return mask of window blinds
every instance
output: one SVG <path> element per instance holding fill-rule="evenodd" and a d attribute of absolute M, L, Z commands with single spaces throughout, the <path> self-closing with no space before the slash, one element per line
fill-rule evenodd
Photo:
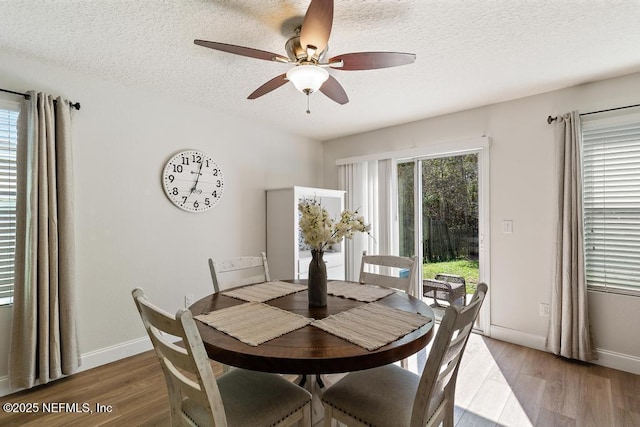
<path fill-rule="evenodd" d="M 0 109 L 0 305 L 12 303 L 14 280 L 15 235 L 16 229 L 16 160 L 17 134 L 16 123 L 19 112 L 4 109 Z"/>
<path fill-rule="evenodd" d="M 582 125 L 583 135 L 584 212 L 586 276 L 588 286 L 614 292 L 640 295 L 640 115 L 636 114 L 611 119 L 584 121 Z"/>

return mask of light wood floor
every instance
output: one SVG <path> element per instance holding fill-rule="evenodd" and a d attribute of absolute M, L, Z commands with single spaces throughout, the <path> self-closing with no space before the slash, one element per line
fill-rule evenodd
<path fill-rule="evenodd" d="M 546 353 L 472 334 L 463 359 L 456 391 L 455 426 L 520 426 L 640 427 L 640 376 L 597 366 L 570 362 Z M 5 426 L 164 426 L 168 425 L 168 400 L 163 376 L 153 353 L 148 352 L 71 376 L 26 392 L 0 397 L 1 403 L 38 403 L 42 412 L 43 403 L 88 403 L 93 413 L 8 414 L 0 411 L 0 425 Z M 425 359 L 423 354 L 411 359 L 410 368 L 415 369 Z M 111 412 L 96 413 L 97 403 L 112 406 Z M 221 373 L 220 365 L 213 364 L 217 375 Z"/>

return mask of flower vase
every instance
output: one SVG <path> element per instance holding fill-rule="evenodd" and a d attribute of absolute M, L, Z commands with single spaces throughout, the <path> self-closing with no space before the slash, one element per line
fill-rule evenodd
<path fill-rule="evenodd" d="M 312 258 L 308 271 L 308 300 L 309 306 L 316 307 L 325 307 L 327 304 L 327 277 L 326 266 L 323 257 L 324 252 L 317 250 L 311 250 Z"/>

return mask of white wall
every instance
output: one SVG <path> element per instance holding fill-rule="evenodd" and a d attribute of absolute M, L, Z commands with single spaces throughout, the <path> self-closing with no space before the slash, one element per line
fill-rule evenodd
<path fill-rule="evenodd" d="M 545 118 L 576 109 L 586 112 L 633 104 L 637 104 L 640 91 L 640 73 L 525 98 L 329 141 L 324 144 L 324 186 L 333 187 L 337 184 L 336 159 L 419 147 L 437 143 L 467 139 L 485 135 L 491 138 L 490 205 L 491 229 L 491 275 L 489 296 L 491 300 L 491 334 L 495 337 L 542 349 L 547 334 L 548 318 L 539 317 L 539 303 L 550 303 L 550 281 L 552 277 L 552 258 L 555 190 L 554 185 L 555 168 L 554 125 L 548 125 Z M 602 364 L 640 373 L 640 340 L 628 332 L 640 323 L 640 298 L 594 293 L 590 293 L 590 316 L 595 343 L 599 350 Z M 502 222 L 505 218 L 513 220 L 513 234 L 502 234 Z"/>
<path fill-rule="evenodd" d="M 322 146 L 320 142 L 291 135 L 218 112 L 103 81 L 97 81 L 48 65 L 0 53 L 0 87 L 18 91 L 41 90 L 82 102 L 81 110 L 74 113 L 73 124 L 76 212 L 77 272 L 79 306 L 79 341 L 85 367 L 108 361 L 115 355 L 125 356 L 141 345 L 137 340 L 145 334 L 129 292 L 135 287 L 142 286 L 152 301 L 172 312 L 182 306 L 185 293 L 199 298 L 211 292 L 212 287 L 207 257 L 220 258 L 257 253 L 266 249 L 266 206 L 265 189 L 295 185 L 314 186 L 321 184 Z M 206 151 L 222 167 L 225 178 L 225 192 L 217 206 L 205 213 L 187 213 L 173 206 L 165 196 L 161 184 L 161 172 L 167 159 L 177 151 L 190 148 Z M 0 379 L 7 374 L 7 362 L 10 310 L 3 307 L 0 311 Z"/>

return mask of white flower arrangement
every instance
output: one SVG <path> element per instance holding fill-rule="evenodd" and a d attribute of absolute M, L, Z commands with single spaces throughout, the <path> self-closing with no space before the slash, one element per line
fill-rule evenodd
<path fill-rule="evenodd" d="M 370 224 L 365 224 L 364 216 L 358 215 L 358 211 L 344 210 L 337 221 L 331 218 L 327 210 L 320 205 L 316 200 L 310 199 L 302 199 L 297 206 L 301 214 L 299 221 L 299 226 L 305 243 L 315 250 L 323 252 L 331 246 L 340 242 L 345 238 L 351 239 L 356 232 L 365 232 L 369 235 Z"/>

